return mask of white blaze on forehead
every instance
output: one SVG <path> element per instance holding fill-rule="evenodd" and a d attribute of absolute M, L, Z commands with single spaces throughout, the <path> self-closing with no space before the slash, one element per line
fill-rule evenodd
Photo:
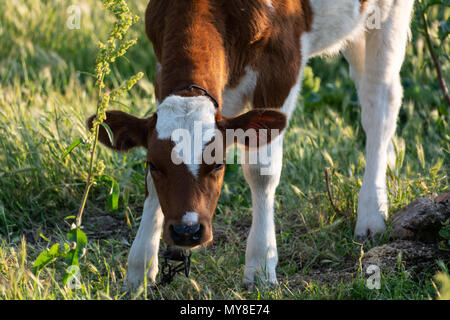
<path fill-rule="evenodd" d="M 182 223 L 186 225 L 192 226 L 193 225 L 197 225 L 198 223 L 198 213 L 196 212 L 188 212 L 183 216 L 182 220 Z"/>
<path fill-rule="evenodd" d="M 189 158 L 184 157 L 182 162 L 187 166 L 192 174 L 196 177 L 198 173 L 199 166 L 202 162 L 202 155 L 206 144 L 210 142 L 214 136 L 216 108 L 210 99 L 206 96 L 184 97 L 172 95 L 168 97 L 158 106 L 157 113 L 156 131 L 159 139 L 170 139 L 175 142 L 175 149 L 181 143 L 186 143 L 184 139 L 174 141 L 174 132 L 180 132 L 180 128 L 185 136 L 190 137 L 191 150 Z"/>

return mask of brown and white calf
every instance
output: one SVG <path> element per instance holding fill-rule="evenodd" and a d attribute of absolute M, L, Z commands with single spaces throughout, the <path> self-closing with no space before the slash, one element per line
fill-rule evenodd
<path fill-rule="evenodd" d="M 385 178 L 387 163 L 395 157 L 391 143 L 402 98 L 402 90 L 399 74 L 405 53 L 413 0 L 151 0 L 146 11 L 146 32 L 153 45 L 157 60 L 155 84 L 158 110 L 148 119 L 139 119 L 119 111 L 108 112 L 106 121 L 114 133 L 113 146 L 102 128 L 99 140 L 111 148 L 122 151 L 138 146 L 148 149 L 147 193 L 141 223 L 128 258 L 127 281 L 132 286 L 136 286 L 147 276 L 154 282 L 158 271 L 158 253 L 161 231 L 166 244 L 184 247 L 195 247 L 212 241 L 212 217 L 219 197 L 224 175 L 223 160 L 208 164 L 202 161 L 204 151 L 212 144 L 228 146 L 218 133 L 231 129 L 284 129 L 296 105 L 301 86 L 302 70 L 310 57 L 342 51 L 349 63 L 362 108 L 362 125 L 366 133 L 366 168 L 362 187 L 360 191 L 355 232 L 356 236 L 370 236 L 384 231 L 387 212 L 387 197 Z M 251 284 L 257 279 L 277 284 L 276 272 L 277 254 L 274 219 L 274 198 L 282 167 L 282 133 L 269 138 L 268 144 L 260 146 L 259 150 L 266 148 L 270 157 L 267 163 L 242 164 L 245 177 L 251 188 L 253 212 L 253 219 L 247 243 L 244 283 Z M 181 128 L 193 138 L 197 125 L 209 132 L 188 157 L 174 164 L 173 152 L 179 147 L 173 133 Z M 248 101 L 254 109 L 241 115 Z M 254 148 L 245 148 L 248 155 L 259 151 Z M 188 90 L 191 85 L 199 86 L 207 90 L 195 88 Z M 263 174 L 263 166 L 271 169 Z"/>

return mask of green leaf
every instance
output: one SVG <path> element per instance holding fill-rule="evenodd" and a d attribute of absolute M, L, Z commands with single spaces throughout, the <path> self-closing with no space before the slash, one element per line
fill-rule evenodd
<path fill-rule="evenodd" d="M 48 251 L 48 253 L 50 256 L 57 257 L 59 253 L 59 244 L 54 244 Z"/>
<path fill-rule="evenodd" d="M 101 124 L 105 129 L 108 135 L 111 145 L 114 145 L 114 135 L 111 129 L 107 123 L 103 122 Z"/>
<path fill-rule="evenodd" d="M 101 175 L 98 180 L 101 181 L 111 183 L 111 186 L 110 191 L 107 198 L 108 210 L 114 211 L 113 210 L 118 210 L 118 204 L 119 200 L 120 190 L 119 186 L 117 182 L 112 176 Z"/>
<path fill-rule="evenodd" d="M 66 286 L 68 281 L 71 277 L 72 273 L 70 272 L 71 268 L 70 267 L 73 266 L 79 267 L 79 261 L 82 257 L 87 246 L 87 237 L 85 233 L 78 227 L 71 230 L 67 235 L 69 242 L 71 243 L 70 247 L 70 251 L 66 255 L 66 262 L 69 266 L 66 270 L 66 272 L 63 278 L 63 285 Z"/>
<path fill-rule="evenodd" d="M 114 179 L 112 179 L 112 183 L 110 192 L 108 198 L 108 206 L 109 210 L 116 210 L 118 209 L 119 193 L 120 193 L 119 186 L 116 180 Z"/>
<path fill-rule="evenodd" d="M 49 252 L 45 250 L 38 256 L 33 264 L 33 273 L 36 274 L 47 265 L 55 259 L 57 258 L 48 253 Z"/>
<path fill-rule="evenodd" d="M 64 275 L 62 280 L 63 286 L 66 286 L 70 276 L 71 276 L 71 274 L 67 272 L 66 271 L 65 275 Z"/>
<path fill-rule="evenodd" d="M 36 274 L 46 266 L 50 263 L 52 262 L 59 257 L 61 257 L 65 256 L 68 251 L 69 247 L 66 243 L 62 249 L 59 244 L 54 244 L 50 249 L 46 250 L 45 250 L 38 256 L 33 264 L 33 273 Z"/>
<path fill-rule="evenodd" d="M 40 232 L 40 237 L 46 241 L 49 242 L 51 241 L 41 233 Z"/>
<path fill-rule="evenodd" d="M 83 140 L 80 138 L 79 138 L 75 140 L 69 147 L 65 152 L 61 158 L 62 159 L 63 159 L 75 148 L 81 143 L 82 143 Z"/>
<path fill-rule="evenodd" d="M 60 243 L 59 248 L 58 246 L 58 251 L 61 257 L 65 257 L 68 252 L 69 252 L 70 248 L 68 244 L 66 243 Z"/>
<path fill-rule="evenodd" d="M 67 234 L 67 238 L 70 244 L 70 251 L 66 255 L 66 262 L 69 266 L 74 265 L 79 266 L 79 259 L 82 257 L 84 249 L 87 247 L 87 238 L 84 232 L 79 228 L 74 228 Z"/>

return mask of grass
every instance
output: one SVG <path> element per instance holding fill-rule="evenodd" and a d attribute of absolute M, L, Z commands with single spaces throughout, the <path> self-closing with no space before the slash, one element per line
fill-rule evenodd
<path fill-rule="evenodd" d="M 139 224 L 145 194 L 144 175 L 144 150 L 135 150 L 127 154 L 118 154 L 100 147 L 100 158 L 105 162 L 105 174 L 115 177 L 120 187 L 119 210 L 108 212 L 106 201 L 109 185 L 98 184 L 92 190 L 86 209 L 84 225 L 89 240 L 87 253 L 81 263 L 82 289 L 70 291 L 61 286 L 63 262 L 53 263 L 41 272 L 38 281 L 31 271 L 33 261 L 43 249 L 63 238 L 70 224 L 66 217 L 76 215 L 86 179 L 88 154 L 84 148 L 78 148 L 62 161 L 61 156 L 70 144 L 79 137 L 86 138 L 85 119 L 94 112 L 97 101 L 92 75 L 97 37 L 106 36 L 110 20 L 98 0 L 82 0 L 81 30 L 66 29 L 67 5 L 63 0 L 3 1 L 0 5 L 0 299 L 124 299 L 122 288 L 126 272 L 126 258 Z M 245 241 L 251 222 L 251 193 L 240 168 L 228 170 L 214 221 L 214 244 L 194 252 L 191 278 L 178 277 L 170 286 L 143 290 L 132 298 L 147 299 L 437 299 L 437 292 L 431 280 L 435 273 L 412 274 L 400 266 L 394 273 L 382 274 L 381 290 L 369 290 L 365 284 L 365 275 L 354 271 L 362 250 L 367 251 L 373 244 L 360 245 L 353 237 L 358 195 L 364 169 L 364 133 L 360 125 L 360 111 L 354 86 L 349 77 L 347 63 L 337 57 L 330 59 L 313 59 L 306 71 L 303 91 L 286 136 L 283 174 L 276 198 L 276 220 L 279 255 L 278 274 L 281 287 L 245 292 L 241 286 L 244 263 Z M 416 198 L 448 191 L 450 138 L 448 127 L 448 107 L 442 99 L 434 69 L 425 49 L 423 36 L 413 31 L 402 73 L 405 96 L 398 123 L 395 141 L 398 157 L 396 166 L 388 171 L 390 213 L 395 212 Z M 153 84 L 155 59 L 141 19 L 130 35 L 139 41 L 115 66 L 111 81 L 116 84 L 139 71 L 146 73 L 135 90 L 114 107 L 142 117 L 156 109 Z M 450 9 L 432 11 L 432 30 L 436 31 L 438 20 L 449 19 Z M 335 213 L 327 197 L 324 168 L 329 168 L 331 193 L 339 213 Z M 129 1 L 134 11 L 143 18 L 146 1 Z M 441 61 L 446 80 L 450 78 L 449 64 L 444 55 Z M 448 270 L 448 261 L 431 267 L 435 272 Z M 442 51 L 449 52 L 448 41 Z"/>

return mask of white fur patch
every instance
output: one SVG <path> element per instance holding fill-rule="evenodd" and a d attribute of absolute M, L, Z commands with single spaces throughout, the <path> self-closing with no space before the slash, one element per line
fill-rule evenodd
<path fill-rule="evenodd" d="M 156 190 L 151 175 L 148 173 L 147 178 L 148 195 L 144 203 L 142 218 L 135 240 L 133 242 L 128 258 L 127 281 L 130 287 L 135 289 L 143 282 L 147 274 L 151 281 L 155 282 L 158 271 L 158 253 L 160 241 L 160 237 L 164 218 L 159 202 Z"/>
<path fill-rule="evenodd" d="M 324 54 L 329 55 L 335 54 L 346 45 L 348 41 L 360 35 L 364 30 L 364 23 L 367 11 L 361 14 L 360 9 L 360 2 L 355 0 L 342 0 L 338 1 L 332 0 L 315 0 L 310 2 L 313 12 L 313 23 L 311 32 L 307 32 L 305 41 L 308 41 L 310 45 L 310 55 L 312 56 Z"/>
<path fill-rule="evenodd" d="M 226 88 L 222 96 L 223 100 L 223 107 L 222 114 L 227 117 L 235 116 L 242 112 L 245 106 L 246 102 L 252 101 L 253 97 L 253 93 L 255 89 L 257 82 L 259 73 L 251 68 L 247 66 L 245 69 L 246 73 L 240 80 L 239 84 L 233 88 Z"/>
<path fill-rule="evenodd" d="M 159 139 L 169 139 L 175 142 L 175 148 L 178 149 L 180 143 L 186 142 L 184 139 L 174 140 L 174 133 L 180 132 L 180 128 L 190 139 L 191 152 L 188 158 L 184 157 L 182 161 L 189 169 L 195 178 L 198 174 L 199 164 L 202 164 L 202 155 L 206 144 L 211 141 L 214 136 L 216 108 L 210 99 L 206 96 L 188 97 L 184 97 L 172 95 L 166 98 L 158 107 L 156 129 Z"/>
<path fill-rule="evenodd" d="M 196 212 L 188 212 L 183 216 L 182 221 L 182 223 L 189 226 L 196 225 L 198 224 L 198 213 Z"/>

